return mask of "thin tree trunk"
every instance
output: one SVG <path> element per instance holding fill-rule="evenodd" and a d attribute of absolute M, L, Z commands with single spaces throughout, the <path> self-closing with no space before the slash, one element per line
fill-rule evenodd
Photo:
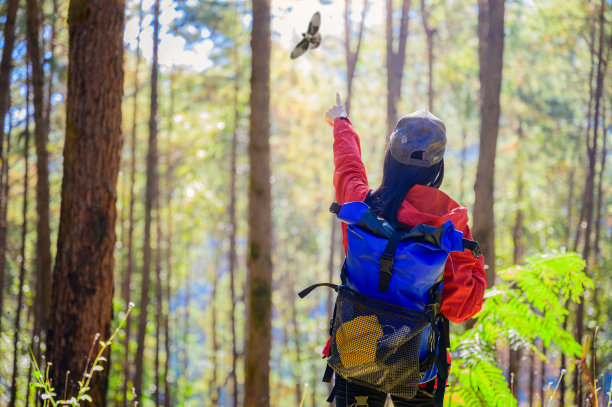
<path fill-rule="evenodd" d="M 589 134 L 587 134 L 587 150 L 588 168 L 583 205 L 585 209 L 585 216 L 586 226 L 582 256 L 587 262 L 585 273 L 592 267 L 593 260 L 591 257 L 591 237 L 593 229 L 592 225 L 593 221 L 596 165 L 598 154 L 598 145 L 600 113 L 600 105 L 603 92 L 604 76 L 604 72 L 603 68 L 604 64 L 603 57 L 605 22 L 605 13 L 607 9 L 605 4 L 605 0 L 601 0 L 599 14 L 599 44 L 597 52 L 597 68 L 595 94 L 594 100 L 595 104 L 593 119 L 593 133 L 592 140 L 589 144 Z M 582 295 L 577 305 L 576 318 L 576 334 L 575 339 L 580 343 L 582 343 L 583 332 L 584 328 L 584 296 Z M 578 368 L 574 371 L 573 382 L 575 392 L 574 403 L 579 406 L 584 398 L 581 380 L 581 372 Z"/>
<path fill-rule="evenodd" d="M 19 285 L 16 309 L 15 310 L 15 330 L 13 347 L 13 365 L 9 407 L 14 407 L 17 394 L 17 384 L 18 366 L 19 350 L 18 348 L 21 329 L 21 311 L 23 304 L 23 288 L 25 281 L 25 255 L 27 228 L 28 180 L 29 128 L 29 106 L 26 99 L 26 120 L 24 136 L 24 164 L 25 168 L 22 215 L 23 222 L 21 232 L 20 264 L 19 271 Z M 10 131 L 7 135 L 7 158 L 2 162 L 7 161 L 6 168 L 8 170 L 8 156 L 10 144 Z M 8 186 L 8 171 L 4 180 Z"/>
<path fill-rule="evenodd" d="M 571 167 L 568 182 L 568 190 L 567 209 L 567 221 L 565 225 L 564 242 L 566 248 L 569 244 L 570 232 L 571 234 L 570 226 L 573 222 L 573 203 L 575 184 L 575 177 L 576 167 Z"/>
<path fill-rule="evenodd" d="M 517 189 L 516 198 L 517 208 L 515 220 L 515 224 L 513 230 L 513 244 L 514 248 L 513 255 L 513 261 L 515 265 L 521 264 L 523 260 L 524 250 L 523 239 L 524 229 L 523 222 L 524 216 L 522 208 L 523 192 L 524 188 L 523 173 L 519 156 L 523 150 L 524 140 L 524 133 L 522 119 L 519 118 L 519 125 L 517 131 L 518 138 L 517 145 L 517 155 L 515 167 L 517 170 Z"/>
<path fill-rule="evenodd" d="M 523 180 L 522 168 L 519 157 L 523 147 L 524 134 L 522 121 L 519 117 L 519 125 L 517 131 L 518 136 L 516 165 L 517 171 L 517 191 L 516 198 L 517 208 L 514 227 L 512 236 L 514 249 L 513 252 L 513 262 L 517 265 L 522 263 L 524 250 L 523 241 L 523 219 L 524 217 L 522 209 L 523 191 L 524 187 Z M 509 348 L 509 379 L 511 376 L 513 383 L 511 387 L 514 398 L 518 398 L 520 386 L 520 371 L 521 349 L 515 349 Z"/>
<path fill-rule="evenodd" d="M 238 407 L 237 358 L 238 360 L 236 325 L 236 289 L 235 287 L 237 255 L 236 242 L 237 224 L 236 215 L 236 198 L 237 164 L 237 145 L 239 114 L 238 107 L 238 79 L 235 82 L 234 93 L 234 127 L 232 137 L 231 158 L 230 205 L 229 203 L 230 226 L 230 240 L 229 263 L 230 285 L 231 308 L 230 314 L 232 341 L 232 367 L 230 375 L 232 382 L 232 402 L 234 407 Z M 238 60 L 235 65 L 238 66 Z M 238 78 L 238 72 L 236 74 Z"/>
<path fill-rule="evenodd" d="M 465 187 L 464 183 L 466 179 L 467 169 L 467 131 L 462 120 L 461 122 L 461 151 L 460 172 L 461 176 L 459 188 L 460 188 L 459 196 L 460 198 L 459 202 L 464 202 L 466 198 L 465 197 Z"/>
<path fill-rule="evenodd" d="M 478 23 L 480 79 L 480 115 L 481 119 L 479 155 L 475 185 L 474 184 L 475 197 L 473 213 L 473 236 L 480 244 L 485 255 L 487 281 L 489 287 L 495 284 L 494 209 L 494 176 L 496 149 L 498 135 L 500 111 L 500 96 L 502 76 L 504 37 L 504 0 L 478 0 Z"/>
<path fill-rule="evenodd" d="M 156 407 L 159 407 L 160 403 L 160 342 L 161 326 L 163 317 L 162 310 L 162 292 L 161 269 L 161 244 L 162 238 L 160 209 L 159 198 L 159 187 L 156 191 L 155 204 L 155 210 L 156 216 L 155 220 L 156 224 L 156 237 L 155 260 L 156 288 L 155 289 L 156 320 L 155 337 L 156 341 L 155 350 L 155 403 Z"/>
<path fill-rule="evenodd" d="M 164 370 L 164 386 L 165 390 L 164 407 L 170 407 L 171 403 L 171 394 L 168 376 L 170 369 L 170 361 L 171 351 L 169 322 L 171 305 L 171 279 L 172 277 L 171 248 L 172 228 L 171 195 L 172 168 L 169 161 L 167 167 L 165 176 L 166 180 L 166 229 L 166 303 L 164 323 L 165 339 L 164 338 L 166 356 Z M 174 112 L 174 106 L 173 93 L 171 89 L 171 112 Z M 169 135 L 173 134 L 170 129 Z"/>
<path fill-rule="evenodd" d="M 216 252 L 215 264 L 213 272 L 213 284 L 211 302 L 211 331 L 210 331 L 212 343 L 212 374 L 209 386 L 209 392 L 212 406 L 218 405 L 219 397 L 217 384 L 218 382 L 218 363 L 217 356 L 219 351 L 219 347 L 217 337 L 217 300 L 219 276 L 219 260 L 220 254 Z"/>
<path fill-rule="evenodd" d="M 368 0 L 363 0 L 363 8 L 358 32 L 357 43 L 355 51 L 352 51 L 350 41 L 351 25 L 349 16 L 350 12 L 350 0 L 345 0 L 344 16 L 345 26 L 344 36 L 345 54 L 347 70 L 347 94 L 344 103 L 347 114 L 350 114 L 351 101 L 352 97 L 352 87 L 356 66 L 358 59 L 363 35 L 365 18 L 368 6 Z"/>
<path fill-rule="evenodd" d="M 534 407 L 535 400 L 534 395 L 535 397 L 535 386 L 536 366 L 537 360 L 536 362 L 536 357 L 535 353 L 531 350 L 529 357 L 529 365 L 530 363 L 529 370 L 529 407 Z"/>
<path fill-rule="evenodd" d="M 545 399 L 546 395 L 545 393 L 546 387 L 546 364 L 545 360 L 542 360 L 540 364 L 540 386 L 539 390 L 540 400 L 540 406 L 544 406 Z M 547 349 L 545 346 L 543 340 L 542 343 L 542 354 L 545 355 L 547 354 Z"/>
<path fill-rule="evenodd" d="M 433 75 L 434 53 L 434 36 L 436 32 L 435 28 L 431 27 L 430 22 L 430 12 L 427 8 L 425 0 L 421 0 L 421 13 L 423 26 L 426 36 L 427 51 L 428 71 L 428 108 L 430 112 L 433 112 L 434 95 L 433 84 Z"/>
<path fill-rule="evenodd" d="M 508 382 L 510 388 L 514 397 L 517 398 L 518 396 L 519 379 L 519 375 L 521 355 L 521 348 L 515 350 L 511 348 L 509 350 Z"/>
<path fill-rule="evenodd" d="M 296 304 L 295 297 L 295 291 L 294 276 L 289 274 L 289 292 L 288 301 L 291 307 L 291 321 L 293 333 L 293 338 L 295 349 L 296 360 L 295 361 L 295 370 L 294 370 L 296 386 L 296 397 L 298 406 L 302 398 L 301 379 L 302 381 L 301 372 L 301 367 L 300 330 L 298 325 Z"/>
<path fill-rule="evenodd" d="M 183 356 L 182 371 L 188 380 L 189 378 L 189 358 L 188 341 L 190 330 L 189 328 L 190 324 L 190 313 L 189 308 L 191 300 L 191 273 L 188 271 L 184 284 L 185 298 L 183 328 L 183 336 L 182 340 L 183 346 Z"/>
<path fill-rule="evenodd" d="M 147 176 L 145 198 L 145 221 L 142 276 L 141 289 L 139 322 L 137 338 L 137 350 L 135 360 L 135 367 L 134 388 L 138 402 L 142 404 L 142 392 L 144 360 L 144 352 L 147 318 L 147 309 L 149 302 L 149 293 L 151 258 L 151 226 L 153 205 L 157 191 L 157 134 L 158 88 L 158 56 L 160 0 L 156 0 L 154 7 L 153 59 L 151 73 L 151 98 L 149 124 L 149 135 L 146 172 Z"/>
<path fill-rule="evenodd" d="M 605 171 L 606 158 L 608 153 L 607 140 L 606 113 L 606 99 L 603 97 L 602 104 L 602 147 L 600 157 L 600 165 L 597 190 L 595 223 L 594 252 L 593 258 L 597 261 L 599 259 L 600 249 L 601 225 L 603 201 L 603 175 Z M 599 298 L 600 292 L 599 287 L 596 285 L 593 292 L 593 303 L 595 311 L 595 321 L 599 323 L 601 312 L 600 302 Z M 603 55 L 605 55 L 604 64 L 604 72 L 606 72 L 610 56 L 610 49 L 604 50 Z M 608 41 L 608 46 L 612 47 L 612 32 Z"/>
<path fill-rule="evenodd" d="M 49 73 L 47 87 L 47 99 L 45 103 L 44 123 L 45 127 L 45 134 L 49 134 L 50 128 L 51 109 L 52 107 L 51 103 L 56 66 L 55 61 L 55 47 L 57 32 L 57 18 L 59 14 L 58 4 L 57 0 L 52 0 L 53 14 L 52 12 L 51 31 L 49 40 L 50 46 L 50 54 L 51 56 L 48 62 L 49 64 Z"/>
<path fill-rule="evenodd" d="M 122 295 L 125 300 L 126 307 L 132 302 L 132 279 L 134 264 L 133 244 L 134 242 L 134 218 L 135 192 L 136 156 L 136 141 L 138 109 L 139 81 L 139 69 L 141 56 L 140 49 L 140 38 L 142 31 L 143 11 L 142 2 L 139 2 L 138 9 L 139 27 L 136 45 L 136 63 L 134 75 L 134 91 L 132 99 L 132 122 L 130 142 L 130 175 L 128 221 L 127 265 L 125 276 L 122 289 Z M 124 344 L 125 354 L 123 366 L 124 375 L 123 380 L 123 393 L 124 407 L 128 407 L 128 399 L 127 395 L 130 390 L 129 382 L 131 375 L 130 350 L 131 328 L 131 318 L 128 318 L 125 326 L 125 337 Z"/>
<path fill-rule="evenodd" d="M 247 266 L 248 271 L 247 292 L 246 347 L 245 376 L 245 407 L 270 407 L 269 389 L 271 328 L 272 290 L 272 278 L 271 237 L 272 233 L 271 204 L 269 127 L 270 101 L 270 55 L 271 51 L 270 12 L 270 0 L 253 1 L 253 21 L 251 45 L 253 57 L 252 61 L 250 107 L 251 111 L 249 137 L 249 162 L 250 160 L 248 219 L 249 224 Z"/>
<path fill-rule="evenodd" d="M 4 137 L 5 117 L 8 112 L 9 108 L 10 76 L 12 68 L 12 55 L 15 39 L 16 16 L 19 0 L 7 0 L 6 5 L 6 19 L 4 25 L 2 59 L 0 63 L 0 158 L 4 164 L 6 158 L 4 152 Z M 3 221 L 0 225 L 0 332 L 2 331 L 1 322 L 3 318 L 3 298 L 6 267 L 6 225 Z M 0 195 L 0 208 L 6 205 L 7 195 Z"/>
<path fill-rule="evenodd" d="M 333 282 L 337 273 L 335 263 L 335 255 L 338 238 L 337 238 L 340 221 L 334 216 L 330 216 L 331 221 L 330 252 L 328 262 L 328 281 Z M 328 318 L 332 318 L 332 315 L 334 303 L 334 294 L 332 290 L 329 290 L 327 300 L 327 312 Z M 333 388 L 333 383 L 329 382 L 327 387 L 329 392 L 331 392 Z M 342 233 L 341 227 L 339 232 Z"/>
<path fill-rule="evenodd" d="M 37 162 L 36 210 L 38 215 L 37 222 L 36 262 L 37 277 L 36 292 L 36 299 L 35 303 L 38 307 L 35 317 L 34 335 L 38 335 L 47 330 L 51 298 L 51 265 L 49 211 L 49 179 L 47 141 L 48 136 L 46 132 L 44 117 L 44 74 L 42 64 L 42 58 L 39 39 L 40 27 L 39 17 L 40 13 L 39 3 L 35 0 L 26 0 L 27 30 L 26 29 L 28 55 L 32 66 L 32 75 L 35 133 L 35 142 Z"/>
<path fill-rule="evenodd" d="M 29 139 L 30 133 L 29 129 L 30 107 L 30 80 L 31 82 L 29 66 L 27 66 L 26 71 L 27 78 L 26 85 L 26 127 L 24 135 L 24 138 Z M 30 388 L 32 376 L 32 361 L 29 357 L 26 391 L 25 403 L 25 407 L 29 407 L 30 399 Z M 28 171 L 29 152 L 24 151 L 26 173 L 24 176 L 27 180 L 29 169 Z M 33 305 L 28 308 L 27 320 L 28 322 L 32 320 L 32 313 Z M 27 149 L 24 146 L 24 150 L 28 150 L 29 146 L 27 142 L 25 142 Z M 25 254 L 21 256 L 23 257 L 25 263 Z M 25 191 L 23 193 L 27 195 Z M 35 351 L 38 353 L 38 349 Z M 25 205 L 25 198 L 24 203 Z"/>
<path fill-rule="evenodd" d="M 123 40 L 125 5 L 123 1 L 107 2 L 99 0 L 71 0 L 68 13 L 69 39 L 68 91 L 66 101 L 66 134 L 63 158 L 63 175 L 60 220 L 50 325 L 48 332 L 47 361 L 52 362 L 50 375 L 55 389 L 67 389 L 67 397 L 73 396 L 79 391 L 75 381 L 67 377 L 67 372 L 84 372 L 92 341 L 98 333 L 101 338 L 109 338 L 112 315 L 112 302 L 116 209 L 116 187 L 122 146 L 121 111 L 123 92 Z M 101 372 L 97 372 L 89 393 L 95 406 L 105 406 L 110 361 Z M 34 86 L 34 99 L 42 102 L 41 93 Z M 103 88 L 105 97 L 99 96 Z M 36 83 L 36 68 L 33 79 Z"/>
<path fill-rule="evenodd" d="M 241 74 L 238 43 L 235 37 L 233 54 L 234 60 L 234 64 L 236 68 L 234 85 L 233 104 L 234 113 L 233 120 L 233 129 L 231 142 L 230 165 L 230 201 L 228 210 L 230 219 L 229 252 L 230 297 L 231 298 L 230 315 L 230 320 L 232 340 L 232 363 L 230 375 L 232 383 L 232 407 L 238 407 L 237 358 L 238 360 L 236 325 L 236 284 L 237 250 L 236 245 L 237 231 L 236 208 L 237 157 L 238 133 L 240 114 L 238 110 L 239 84 Z M 238 2 L 236 2 L 235 9 L 234 33 L 236 37 L 240 27 L 238 24 Z"/>
<path fill-rule="evenodd" d="M 397 40 L 393 33 L 393 4 L 392 0 L 386 0 L 386 57 L 387 79 L 387 138 L 389 137 L 395 126 L 398 119 L 397 105 L 401 97 L 401 90 L 405 61 L 408 32 L 409 16 L 411 5 L 411 0 L 402 0 L 402 6 L 399 35 Z M 394 51 L 394 42 L 398 42 L 398 48 Z"/>

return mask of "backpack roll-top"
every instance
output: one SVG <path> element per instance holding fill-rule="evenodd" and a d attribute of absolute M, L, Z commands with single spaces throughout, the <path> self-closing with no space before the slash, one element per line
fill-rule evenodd
<path fill-rule="evenodd" d="M 448 373 L 446 358 L 448 339 L 440 310 L 444 267 L 449 254 L 470 249 L 476 257 L 481 251 L 477 243 L 463 238 L 462 233 L 449 221 L 438 227 L 421 224 L 408 231 L 397 229 L 373 213 L 366 203 L 358 201 L 341 205 L 334 203 L 330 209 L 347 225 L 348 247 L 346 259 L 341 271 L 341 286 L 325 283 L 312 285 L 298 294 L 302 298 L 319 286 L 333 287 L 338 293 L 329 329 L 330 344 L 324 381 L 330 381 L 332 371 L 349 381 L 407 399 L 415 396 L 419 383 L 438 376 L 438 383 L 445 383 Z M 442 405 L 445 385 L 439 385 L 435 397 L 435 405 Z"/>

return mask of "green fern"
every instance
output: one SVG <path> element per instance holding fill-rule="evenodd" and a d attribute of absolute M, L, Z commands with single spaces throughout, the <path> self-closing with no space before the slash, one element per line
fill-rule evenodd
<path fill-rule="evenodd" d="M 577 301 L 587 288 L 593 288 L 593 283 L 583 271 L 585 263 L 576 253 L 557 253 L 529 257 L 526 266 L 516 266 L 502 271 L 498 274 L 504 281 L 486 292 L 482 311 L 478 314 L 474 327 L 460 336 L 453 336 L 451 350 L 454 356 L 450 382 L 451 386 L 447 396 L 448 405 L 493 407 L 500 406 L 516 406 L 517 402 L 512 395 L 502 371 L 497 365 L 495 345 L 500 342 L 507 342 L 512 348 L 525 347 L 531 349 L 542 359 L 546 360 L 534 344 L 539 337 L 548 346 L 555 344 L 570 360 L 578 356 L 582 350 L 580 345 L 569 332 L 561 327 L 568 313 L 565 304 L 567 300 Z"/>

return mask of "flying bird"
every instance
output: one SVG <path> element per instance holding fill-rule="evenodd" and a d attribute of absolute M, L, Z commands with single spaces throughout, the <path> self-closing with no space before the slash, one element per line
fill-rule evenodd
<path fill-rule="evenodd" d="M 305 53 L 308 49 L 312 49 L 316 48 L 320 45 L 321 41 L 321 35 L 319 31 L 321 20 L 320 13 L 316 12 L 312 17 L 309 24 L 308 29 L 306 33 L 302 33 L 303 38 L 296 46 L 291 53 L 291 59 L 295 59 Z"/>

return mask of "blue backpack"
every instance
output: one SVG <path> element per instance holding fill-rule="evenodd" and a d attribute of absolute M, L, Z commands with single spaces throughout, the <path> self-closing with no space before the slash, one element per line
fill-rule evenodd
<path fill-rule="evenodd" d="M 469 248 L 476 258 L 481 252 L 477 242 L 463 238 L 462 232 L 456 230 L 452 222 L 448 221 L 439 227 L 420 224 L 409 231 L 396 229 L 385 220 L 377 217 L 365 202 L 356 201 L 341 205 L 334 203 L 329 210 L 347 225 L 348 251 L 341 273 L 341 285 L 326 283 L 312 285 L 298 294 L 302 299 L 318 286 L 332 287 L 338 294 L 330 324 L 330 352 L 323 381 L 330 382 L 333 372 L 352 382 L 407 399 L 413 398 L 418 390 L 418 384 L 430 381 L 437 376 L 439 384 L 435 396 L 435 406 L 442 406 L 448 371 L 445 349 L 449 346 L 448 325 L 440 312 L 444 268 L 450 252 L 462 252 Z M 327 401 L 334 401 L 335 388 Z"/>

